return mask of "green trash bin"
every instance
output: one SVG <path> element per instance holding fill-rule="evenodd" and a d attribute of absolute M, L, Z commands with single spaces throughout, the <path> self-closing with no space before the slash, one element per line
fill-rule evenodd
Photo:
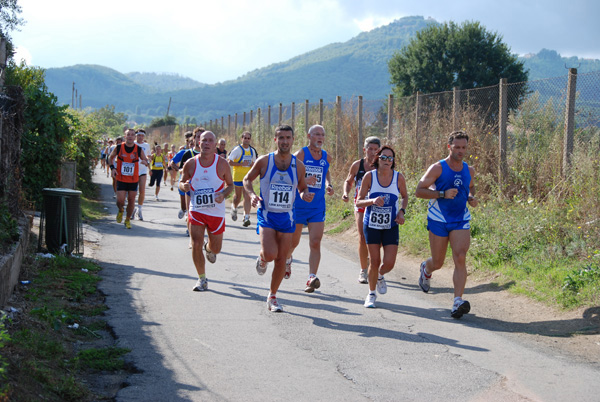
<path fill-rule="evenodd" d="M 43 206 L 40 228 L 40 243 L 38 248 L 41 248 L 42 238 L 44 238 L 46 247 L 50 253 L 56 253 L 63 252 L 69 254 L 75 253 L 80 255 L 80 243 L 82 250 L 83 246 L 81 223 L 81 211 L 80 207 L 81 191 L 62 188 L 44 188 L 43 192 L 44 208 Z"/>

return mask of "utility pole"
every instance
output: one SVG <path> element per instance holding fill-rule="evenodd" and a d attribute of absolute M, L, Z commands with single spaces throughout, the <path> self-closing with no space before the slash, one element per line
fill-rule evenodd
<path fill-rule="evenodd" d="M 171 98 L 170 96 L 167 110 L 166 115 L 166 117 L 168 117 L 171 103 Z"/>
<path fill-rule="evenodd" d="M 71 105 L 74 110 L 75 108 L 75 82 L 73 82 L 72 85 L 72 105 Z"/>

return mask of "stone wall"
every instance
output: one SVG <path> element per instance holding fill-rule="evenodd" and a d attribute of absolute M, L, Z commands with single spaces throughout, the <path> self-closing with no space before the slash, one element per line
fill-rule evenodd
<path fill-rule="evenodd" d="M 31 231 L 30 220 L 23 218 L 20 222 L 21 237 L 12 252 L 6 255 L 0 257 L 0 308 L 6 305 L 18 282 L 23 258 L 27 254 Z"/>

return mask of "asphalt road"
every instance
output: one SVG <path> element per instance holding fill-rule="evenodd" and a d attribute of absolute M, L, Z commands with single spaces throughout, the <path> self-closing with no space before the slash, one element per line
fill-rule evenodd
<path fill-rule="evenodd" d="M 523 343 L 505 333 L 486 328 L 486 321 L 473 312 L 456 321 L 449 317 L 449 304 L 441 305 L 420 290 L 414 278 L 403 278 L 393 271 L 387 277 L 388 293 L 378 297 L 376 310 L 362 307 L 368 286 L 357 283 L 358 263 L 355 249 L 344 254 L 331 242 L 324 240 L 319 275 L 322 287 L 311 295 L 303 292 L 308 272 L 308 246 L 306 234 L 296 252 L 291 279 L 282 282 L 278 297 L 285 310 L 279 314 L 266 311 L 266 300 L 272 266 L 263 277 L 255 272 L 255 260 L 260 247 L 254 224 L 246 229 L 228 216 L 223 248 L 215 264 L 207 264 L 208 292 L 192 292 L 196 277 L 183 221 L 177 218 L 179 203 L 177 190 L 161 189 L 160 202 L 154 200 L 154 188 L 148 188 L 144 210 L 144 222 L 135 220 L 131 231 L 115 221 L 116 208 L 108 178 L 96 171 L 95 179 L 100 185 L 109 216 L 94 225 L 102 237 L 93 255 L 103 267 L 101 289 L 106 294 L 107 318 L 121 346 L 133 350 L 128 356 L 141 372 L 128 378 L 129 385 L 119 392 L 117 401 L 307 401 L 311 400 L 376 401 L 426 400 L 431 401 L 525 401 L 598 401 L 600 393 L 600 365 L 578 362 Z"/>

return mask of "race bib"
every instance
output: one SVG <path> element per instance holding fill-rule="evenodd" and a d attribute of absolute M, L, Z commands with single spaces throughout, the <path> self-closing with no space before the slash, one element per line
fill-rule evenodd
<path fill-rule="evenodd" d="M 161 162 L 155 162 L 154 165 L 156 167 L 161 167 L 161 168 L 163 167 L 163 163 Z"/>
<path fill-rule="evenodd" d="M 307 184 L 308 187 L 312 188 L 316 188 L 320 189 L 322 185 L 323 173 L 323 168 L 320 166 L 305 166 L 306 171 L 305 176 L 306 180 L 310 177 L 316 177 L 316 183 L 312 185 Z"/>
<path fill-rule="evenodd" d="M 195 204 L 196 208 L 214 208 L 216 204 L 215 199 L 215 194 L 212 188 L 207 188 L 194 191 L 194 195 Z"/>
<path fill-rule="evenodd" d="M 134 174 L 135 163 L 124 162 L 122 162 L 121 167 L 121 174 L 124 176 L 133 176 Z"/>
<path fill-rule="evenodd" d="M 371 209 L 369 222 L 368 227 L 374 229 L 391 229 L 392 210 L 392 206 L 384 207 L 372 206 Z"/>
<path fill-rule="evenodd" d="M 293 197 L 292 196 L 293 186 L 289 185 L 275 184 L 271 184 L 269 190 L 269 200 L 268 204 L 269 208 L 273 209 L 286 210 L 291 210 L 293 205 L 292 201 Z"/>

